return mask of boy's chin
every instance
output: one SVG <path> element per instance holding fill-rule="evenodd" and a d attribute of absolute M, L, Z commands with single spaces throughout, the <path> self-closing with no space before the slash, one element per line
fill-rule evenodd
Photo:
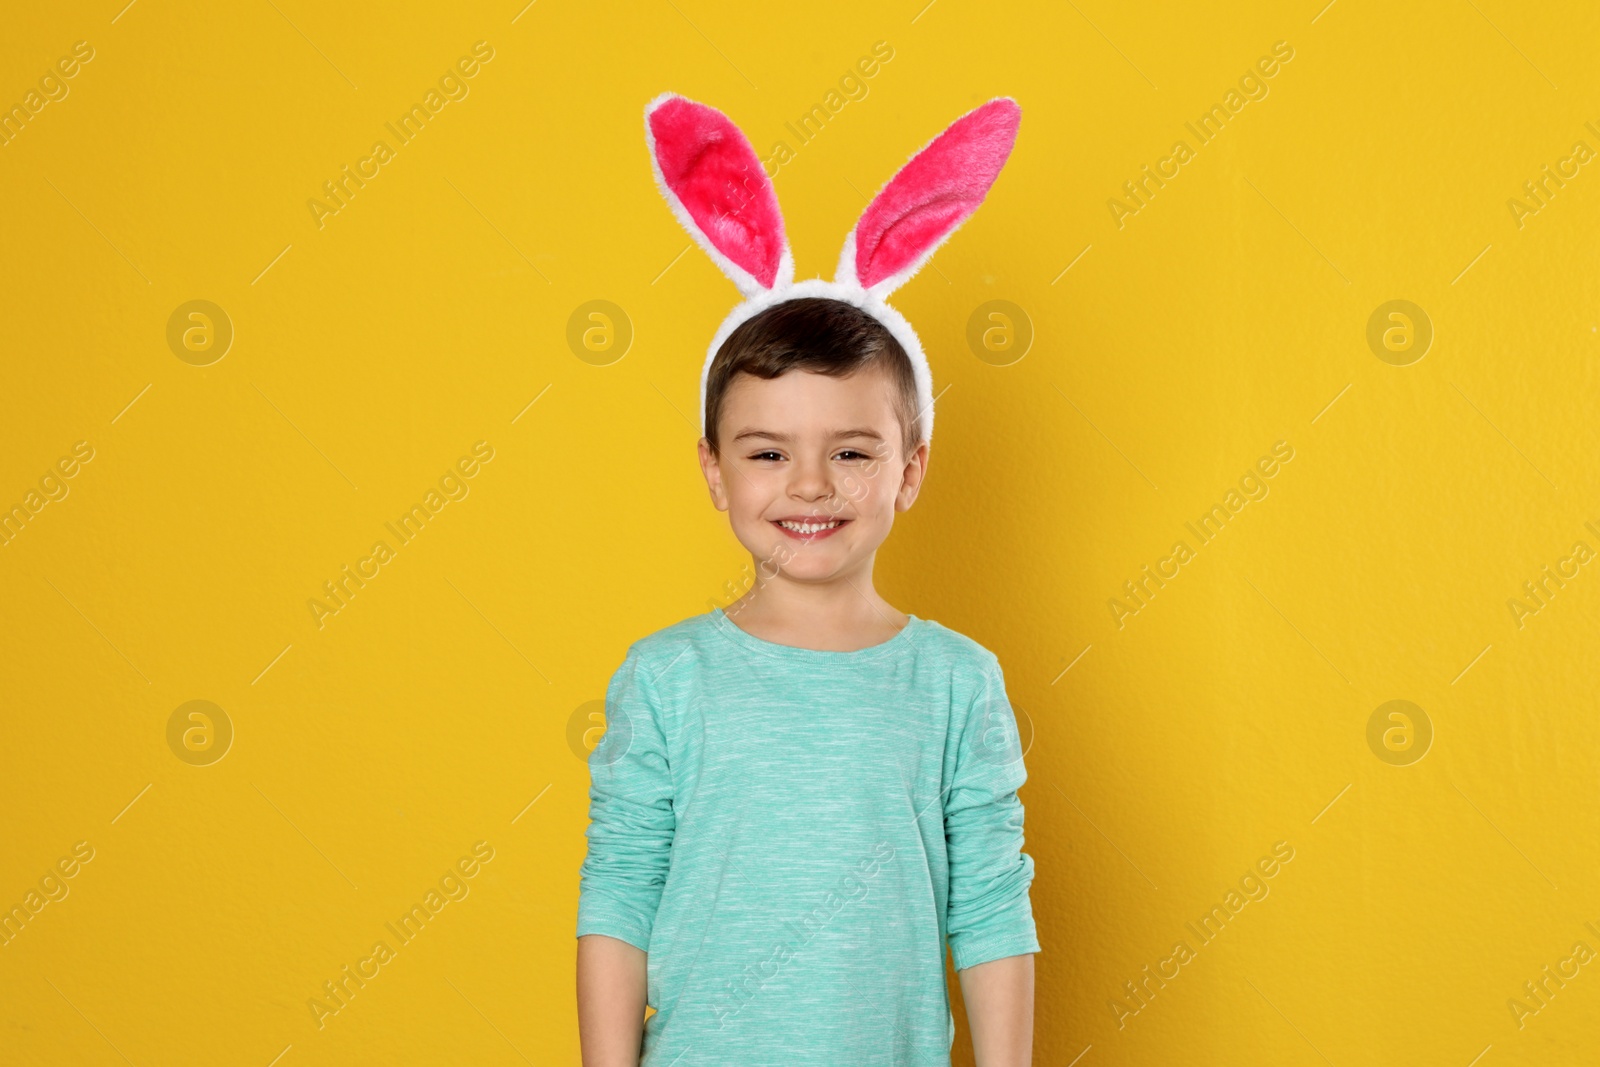
<path fill-rule="evenodd" d="M 793 560 L 780 568 L 781 575 L 790 581 L 802 583 L 821 583 L 838 578 L 845 570 L 840 560 L 815 558 L 807 560 Z"/>
<path fill-rule="evenodd" d="M 747 541 L 741 542 L 757 563 L 761 580 L 768 580 L 782 576 L 786 580 L 810 583 L 834 579 L 847 570 L 848 554 L 835 546 L 822 542 L 796 544 L 791 542 L 773 543 L 753 543 Z"/>

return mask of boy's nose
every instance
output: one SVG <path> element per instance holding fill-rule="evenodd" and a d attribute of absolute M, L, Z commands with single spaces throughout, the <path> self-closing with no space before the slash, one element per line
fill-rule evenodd
<path fill-rule="evenodd" d="M 834 493 L 830 475 L 825 466 L 802 461 L 795 466 L 790 488 L 790 494 L 808 501 L 830 498 Z"/>

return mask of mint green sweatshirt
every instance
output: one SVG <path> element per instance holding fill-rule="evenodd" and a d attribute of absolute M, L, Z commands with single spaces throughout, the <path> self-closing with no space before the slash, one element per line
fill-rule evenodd
<path fill-rule="evenodd" d="M 1023 851 L 1023 809 L 1016 795 L 1026 770 L 997 657 L 976 642 L 933 621 L 916 618 L 885 643 L 852 652 L 811 650 L 768 642 L 741 629 L 719 608 L 653 633 L 630 646 L 606 693 L 607 733 L 591 754 L 589 850 L 581 868 L 577 933 L 617 937 L 648 952 L 646 1022 L 642 1063 L 648 1067 L 841 1067 L 947 1065 L 954 1032 L 945 979 L 945 943 L 957 969 L 1039 949 L 1029 896 L 1034 861 Z"/>

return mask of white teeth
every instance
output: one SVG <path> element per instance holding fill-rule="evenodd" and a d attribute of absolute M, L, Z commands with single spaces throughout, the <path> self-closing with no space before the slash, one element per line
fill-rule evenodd
<path fill-rule="evenodd" d="M 804 534 L 811 534 L 834 528 L 839 525 L 838 519 L 823 523 L 814 524 L 806 523 L 796 523 L 788 521 L 780 520 L 779 525 L 787 529 Z"/>

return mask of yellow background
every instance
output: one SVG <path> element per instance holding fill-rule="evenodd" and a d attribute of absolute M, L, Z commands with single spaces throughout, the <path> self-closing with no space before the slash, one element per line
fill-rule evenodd
<path fill-rule="evenodd" d="M 996 94 L 1021 102 L 1021 137 L 986 205 L 893 300 L 922 333 L 942 399 L 927 491 L 880 554 L 879 586 L 896 606 L 964 632 L 997 652 L 1032 739 L 1024 797 L 1040 933 L 1037 1062 L 1056 1064 L 1582 1064 L 1597 1056 L 1600 963 L 1589 963 L 1520 1028 L 1506 1002 L 1600 927 L 1595 706 L 1600 564 L 1590 563 L 1520 629 L 1506 603 L 1600 524 L 1595 427 L 1600 166 L 1592 162 L 1521 226 L 1506 202 L 1600 127 L 1599 18 L 1587 4 L 1351 0 L 1213 5 L 728 3 L 194 4 L 109 0 L 11 10 L 0 49 L 0 103 L 20 99 L 80 39 L 96 54 L 0 154 L 5 332 L 0 504 L 17 504 L 80 439 L 96 454 L 0 553 L 3 622 L 0 904 L 11 908 L 80 840 L 96 854 L 0 954 L 0 1060 L 29 1064 L 576 1064 L 571 960 L 588 775 L 568 736 L 634 639 L 719 603 L 748 561 L 706 498 L 694 457 L 700 360 L 735 291 L 671 216 L 651 181 L 641 119 L 646 100 L 669 88 L 726 110 L 763 154 L 880 39 L 895 55 L 776 176 L 801 277 L 828 275 L 864 200 L 948 121 Z M 496 858 L 320 1030 L 307 1004 L 479 840 Z M 419 536 L 320 629 L 306 605 L 481 439 L 495 454 Z M 1295 458 L 1136 615 L 1118 627 L 1107 604 L 1280 439 Z M 319 228 L 307 204 L 481 39 L 495 56 L 339 213 Z M 1109 1004 L 1280 840 L 1295 859 L 1122 1028 Z M 605 367 L 578 359 L 565 340 L 569 314 L 594 298 L 618 303 L 636 331 L 628 353 Z M 1015 302 L 1037 331 L 1026 358 L 997 367 L 967 347 L 968 316 L 992 298 Z M 1424 359 L 1393 367 L 1366 345 L 1368 316 L 1392 298 L 1420 305 L 1436 332 Z M 221 762 L 191 767 L 166 744 L 168 717 L 197 698 L 222 707 L 236 734 Z M 1394 767 L 1367 747 L 1367 719 L 1392 698 L 1423 708 L 1435 737 L 1422 761 Z M 167 346 L 168 317 L 194 298 L 220 305 L 236 333 L 220 361 L 194 367 Z M 1281 39 L 1295 54 L 1211 144 L 1198 148 L 1184 130 Z M 1120 229 L 1106 203 L 1182 137 L 1196 157 Z"/>

